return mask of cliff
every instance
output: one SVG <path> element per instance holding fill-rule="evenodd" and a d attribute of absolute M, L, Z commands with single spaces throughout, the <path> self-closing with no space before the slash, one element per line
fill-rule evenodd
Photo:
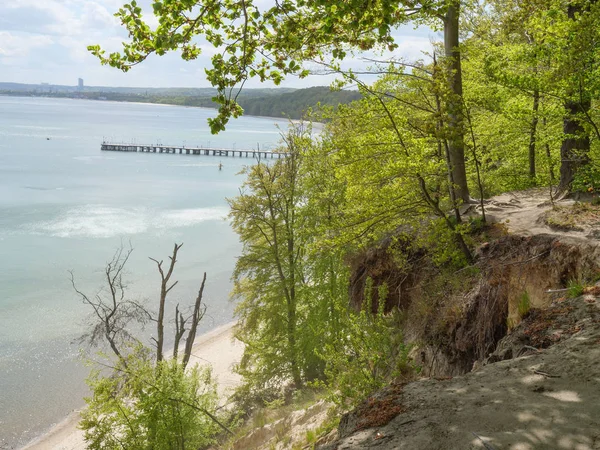
<path fill-rule="evenodd" d="M 468 278 L 459 289 L 449 290 L 446 298 L 435 298 L 433 307 L 424 314 L 414 307 L 425 292 L 423 286 L 432 279 L 427 266 L 421 263 L 399 270 L 372 254 L 354 267 L 379 280 L 399 280 L 393 302 L 405 312 L 405 339 L 415 345 L 413 356 L 421 370 L 420 379 L 412 382 L 399 382 L 375 393 L 358 407 L 341 418 L 337 439 L 316 447 L 325 450 L 376 448 L 381 449 L 464 449 L 472 448 L 501 449 L 600 449 L 600 285 L 595 284 L 600 274 L 600 252 L 598 244 L 599 208 L 566 200 L 551 205 L 542 190 L 523 193 L 505 194 L 486 203 L 488 218 L 495 223 L 496 232 L 479 245 L 471 277 L 456 273 L 456 278 Z M 354 295 L 354 302 L 360 303 L 360 298 Z"/>

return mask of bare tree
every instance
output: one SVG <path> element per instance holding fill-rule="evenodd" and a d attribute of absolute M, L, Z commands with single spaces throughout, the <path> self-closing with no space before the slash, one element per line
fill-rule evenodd
<path fill-rule="evenodd" d="M 186 340 L 186 344 L 182 363 L 184 367 L 188 365 L 196 335 L 198 325 L 206 311 L 206 305 L 201 304 L 206 280 L 206 272 L 204 272 L 203 279 L 195 303 L 194 310 L 191 317 L 191 326 Z"/>
<path fill-rule="evenodd" d="M 98 346 L 104 338 L 121 363 L 125 362 L 122 345 L 128 342 L 140 343 L 126 328 L 132 322 L 146 324 L 152 317 L 140 302 L 126 298 L 126 291 L 127 287 L 123 279 L 124 269 L 134 248 L 121 246 L 114 254 L 111 260 L 106 265 L 104 269 L 104 276 L 108 293 L 104 288 L 91 297 L 77 288 L 73 271 L 70 271 L 70 281 L 75 291 L 84 303 L 92 307 L 95 318 L 90 331 L 80 339 L 86 341 L 93 346 Z"/>
<path fill-rule="evenodd" d="M 169 285 L 170 280 L 176 263 L 177 253 L 183 244 L 174 244 L 173 255 L 169 257 L 170 263 L 166 275 L 163 270 L 163 261 L 159 261 L 153 258 L 148 258 L 157 264 L 157 267 L 161 277 L 161 288 L 159 302 L 159 309 L 157 321 L 157 339 L 153 338 L 156 344 L 156 361 L 159 362 L 163 359 L 164 333 L 164 317 L 166 298 L 168 294 L 179 281 L 176 281 Z M 178 320 L 176 316 L 176 321 Z"/>
<path fill-rule="evenodd" d="M 91 306 L 93 310 L 92 329 L 82 337 L 82 341 L 86 341 L 93 346 L 97 346 L 105 339 L 121 364 L 126 364 L 125 344 L 142 344 L 128 329 L 132 323 L 144 325 L 150 322 L 156 322 L 157 337 L 150 337 L 155 342 L 157 363 L 164 359 L 165 325 L 165 312 L 168 295 L 179 281 L 172 281 L 178 253 L 183 244 L 175 244 L 173 250 L 168 268 L 163 270 L 163 260 L 149 258 L 156 263 L 161 279 L 158 314 L 156 318 L 139 302 L 128 298 L 126 284 L 123 278 L 125 267 L 134 248 L 121 246 L 104 268 L 104 277 L 107 285 L 92 297 L 84 293 L 76 286 L 74 272 L 70 271 L 70 280 L 75 291 L 84 303 Z M 179 347 L 186 331 L 185 345 L 182 361 L 183 366 L 186 367 L 190 359 L 198 325 L 206 313 L 206 306 L 202 301 L 207 276 L 205 272 L 193 307 L 185 314 L 177 303 L 175 310 L 175 331 L 172 354 L 174 359 L 178 358 Z M 189 325 L 189 330 L 185 327 Z"/>

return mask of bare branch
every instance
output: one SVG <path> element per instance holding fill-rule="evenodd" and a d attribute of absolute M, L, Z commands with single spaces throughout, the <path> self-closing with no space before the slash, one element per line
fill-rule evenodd
<path fill-rule="evenodd" d="M 174 282 L 170 287 L 167 287 L 174 270 L 177 259 L 177 253 L 183 244 L 174 244 L 173 252 L 171 257 L 169 257 L 170 263 L 167 273 L 165 274 L 162 267 L 163 260 L 159 261 L 155 259 L 149 258 L 156 263 L 161 277 L 161 283 L 159 303 L 159 309 L 157 321 L 157 338 L 156 342 L 157 344 L 156 361 L 159 362 L 164 359 L 163 351 L 164 341 L 164 316 L 166 299 L 169 292 L 178 282 Z"/>
<path fill-rule="evenodd" d="M 182 361 L 183 366 L 186 367 L 189 361 L 197 330 L 197 326 L 203 317 L 206 310 L 206 306 L 202 304 L 203 292 L 205 287 L 206 277 L 206 272 L 204 272 L 203 278 L 195 303 L 191 324 L 186 343 L 183 360 Z"/>

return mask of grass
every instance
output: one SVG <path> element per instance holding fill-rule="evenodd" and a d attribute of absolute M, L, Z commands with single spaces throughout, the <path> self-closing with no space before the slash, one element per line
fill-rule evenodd
<path fill-rule="evenodd" d="M 518 305 L 518 312 L 519 316 L 521 319 L 525 318 L 528 314 L 531 308 L 531 303 L 529 295 L 526 291 L 521 295 L 521 298 Z"/>
<path fill-rule="evenodd" d="M 596 222 L 600 219 L 600 206 L 596 204 L 577 202 L 571 206 L 557 206 L 547 212 L 542 216 L 545 224 L 554 229 L 565 231 L 583 231 L 582 225 L 588 224 Z"/>
<path fill-rule="evenodd" d="M 576 280 L 571 280 L 568 282 L 567 289 L 567 296 L 570 298 L 575 298 L 580 296 L 583 295 L 585 287 L 584 283 L 580 281 Z"/>

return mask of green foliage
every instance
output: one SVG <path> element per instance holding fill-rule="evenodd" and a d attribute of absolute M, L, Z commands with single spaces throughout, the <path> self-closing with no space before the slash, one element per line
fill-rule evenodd
<path fill-rule="evenodd" d="M 372 392 L 398 377 L 409 373 L 411 369 L 408 358 L 409 347 L 403 343 L 397 314 L 384 315 L 383 308 L 385 297 L 379 297 L 380 308 L 376 314 L 371 313 L 373 282 L 369 279 L 365 288 L 365 300 L 362 310 L 358 313 L 349 312 L 344 318 L 344 333 L 339 340 L 325 346 L 322 352 L 323 359 L 327 361 L 326 374 L 331 394 L 329 398 L 337 404 L 343 406 L 358 404 Z M 385 287 L 379 290 L 379 295 L 385 294 Z"/>
<path fill-rule="evenodd" d="M 582 295 L 583 295 L 585 286 L 584 283 L 578 280 L 574 279 L 571 279 L 567 284 L 567 294 L 569 298 L 576 298 Z"/>
<path fill-rule="evenodd" d="M 93 371 L 87 381 L 93 393 L 86 400 L 87 408 L 83 410 L 80 428 L 84 430 L 87 448 L 92 449 L 170 450 L 198 448 L 213 443 L 218 432 L 222 431 L 207 412 L 216 410 L 217 404 L 216 386 L 209 368 L 192 367 L 186 371 L 180 363 L 174 360 L 162 361 L 155 365 L 138 351 L 126 359 L 125 363 L 116 368 L 110 377 L 98 370 Z"/>
<path fill-rule="evenodd" d="M 308 256 L 313 235 L 304 231 L 314 210 L 306 206 L 302 186 L 303 150 L 311 144 L 309 131 L 300 127 L 293 128 L 284 138 L 288 157 L 269 164 L 263 163 L 252 166 L 245 171 L 247 179 L 239 196 L 230 200 L 232 224 L 244 246 L 243 251 L 235 267 L 233 296 L 240 300 L 235 312 L 239 319 L 236 335 L 246 346 L 243 358 L 237 369 L 244 377 L 245 381 L 239 392 L 242 398 L 268 401 L 281 394 L 283 386 L 291 381 L 299 388 L 303 383 L 322 376 L 324 362 L 314 353 L 324 340 L 333 338 L 336 329 L 337 303 L 341 283 L 337 282 L 337 268 L 342 262 L 331 258 L 315 258 Z"/>
<path fill-rule="evenodd" d="M 531 303 L 530 298 L 528 292 L 525 291 L 521 296 L 518 306 L 518 314 L 520 318 L 525 318 L 529 312 L 531 308 Z"/>
<path fill-rule="evenodd" d="M 600 191 L 600 169 L 596 164 L 592 163 L 582 167 L 577 171 L 572 184 L 572 190 L 575 192 L 583 192 L 593 194 L 598 194 Z"/>
<path fill-rule="evenodd" d="M 302 66 L 303 61 L 320 59 L 326 54 L 339 61 L 345 58 L 349 46 L 363 50 L 395 47 L 392 32 L 395 26 L 407 20 L 408 16 L 401 2 L 376 2 L 369 5 L 367 14 L 362 0 L 339 3 L 324 3 L 320 1 L 283 1 L 262 10 L 254 0 L 223 2 L 216 0 L 205 0 L 200 5 L 195 1 L 167 1 L 155 0 L 152 4 L 154 14 L 158 20 L 158 26 L 153 30 L 144 19 L 141 10 L 135 0 L 123 6 L 115 15 L 127 30 L 131 40 L 123 44 L 122 52 L 107 53 L 98 45 L 89 45 L 88 50 L 104 64 L 126 71 L 145 60 L 151 54 L 163 55 L 176 50 L 185 61 L 195 60 L 203 49 L 198 43 L 198 37 L 202 37 L 209 46 L 218 49 L 211 58 L 212 67 L 205 69 L 206 79 L 218 90 L 214 100 L 219 106 L 218 117 L 208 120 L 214 134 L 223 130 L 229 119 L 237 117 L 243 112 L 237 100 L 237 93 L 249 78 L 257 78 L 261 81 L 270 81 L 277 85 L 288 75 L 294 74 L 304 78 L 310 72 Z M 430 8 L 422 8 L 430 14 Z"/>
<path fill-rule="evenodd" d="M 429 222 L 428 226 L 424 228 L 423 232 L 419 234 L 419 238 L 417 242 L 422 248 L 427 249 L 433 263 L 438 266 L 445 266 L 457 269 L 465 266 L 467 263 L 465 256 L 457 246 L 454 232 L 449 228 L 443 219 L 437 219 Z M 466 223 L 458 227 L 461 233 L 467 234 L 471 227 L 471 223 Z"/>
<path fill-rule="evenodd" d="M 243 113 L 280 116 L 283 103 L 296 115 L 316 102 L 312 94 L 326 95 L 318 89 L 281 96 L 279 104 L 272 97 L 246 100 L 238 94 L 250 77 L 278 84 L 288 75 L 308 75 L 301 63 L 315 60 L 359 86 L 361 99 L 329 110 L 325 129 L 318 139 L 298 126 L 283 137 L 286 159 L 254 165 L 243 172 L 247 177 L 239 197 L 230 200 L 232 225 L 244 246 L 233 276 L 239 339 L 247 345 L 237 370 L 245 378 L 237 396 L 263 405 L 288 399 L 288 386 L 299 388 L 308 382 L 328 385 L 337 404 L 356 403 L 390 380 L 409 371 L 408 348 L 402 340 L 401 313 L 383 314 L 388 285 L 367 282 L 361 312 L 349 310 L 347 256 L 403 234 L 411 235 L 438 273 L 422 288 L 424 295 L 410 305 L 418 327 L 437 340 L 461 312 L 460 303 L 451 301 L 477 280 L 475 271 L 463 270 L 473 262 L 472 235 L 483 228 L 483 219 L 468 221 L 461 215 L 469 199 L 466 183 L 455 175 L 466 176 L 471 193 L 483 198 L 506 191 L 558 184 L 565 169 L 579 168 L 571 187 L 594 194 L 600 186 L 600 173 L 595 164 L 600 152 L 598 43 L 600 39 L 600 3 L 590 0 L 567 3 L 553 0 L 510 2 L 437 2 L 284 0 L 262 10 L 254 0 L 153 1 L 158 24 L 154 30 L 143 20 L 140 7 L 133 0 L 116 14 L 131 36 L 121 51 L 107 55 L 98 45 L 89 48 L 102 62 L 126 71 L 153 53 L 180 52 L 183 59 L 194 60 L 199 54 L 198 36 L 218 50 L 205 74 L 218 93 L 210 101 L 220 106 L 217 118 L 209 120 L 213 133 L 223 130 L 229 119 Z M 394 49 L 393 29 L 409 20 L 445 28 L 445 58 L 439 59 L 440 45 L 434 47 L 435 57 L 428 62 L 402 63 L 394 60 L 374 65 L 373 70 L 382 75 L 371 85 L 350 71 L 342 71 L 340 64 L 350 50 Z M 466 28 L 463 43 L 448 40 L 457 33 L 460 13 Z M 531 304 L 526 292 L 518 302 L 519 315 L 526 316 Z M 402 268 L 409 266 L 407 256 L 400 251 L 391 258 Z M 582 283 L 570 282 L 569 296 L 582 295 Z M 588 142 L 591 148 L 569 153 L 564 148 Z M 379 301 L 373 314 L 373 298 Z M 338 93 L 337 98 L 356 97 Z"/>

